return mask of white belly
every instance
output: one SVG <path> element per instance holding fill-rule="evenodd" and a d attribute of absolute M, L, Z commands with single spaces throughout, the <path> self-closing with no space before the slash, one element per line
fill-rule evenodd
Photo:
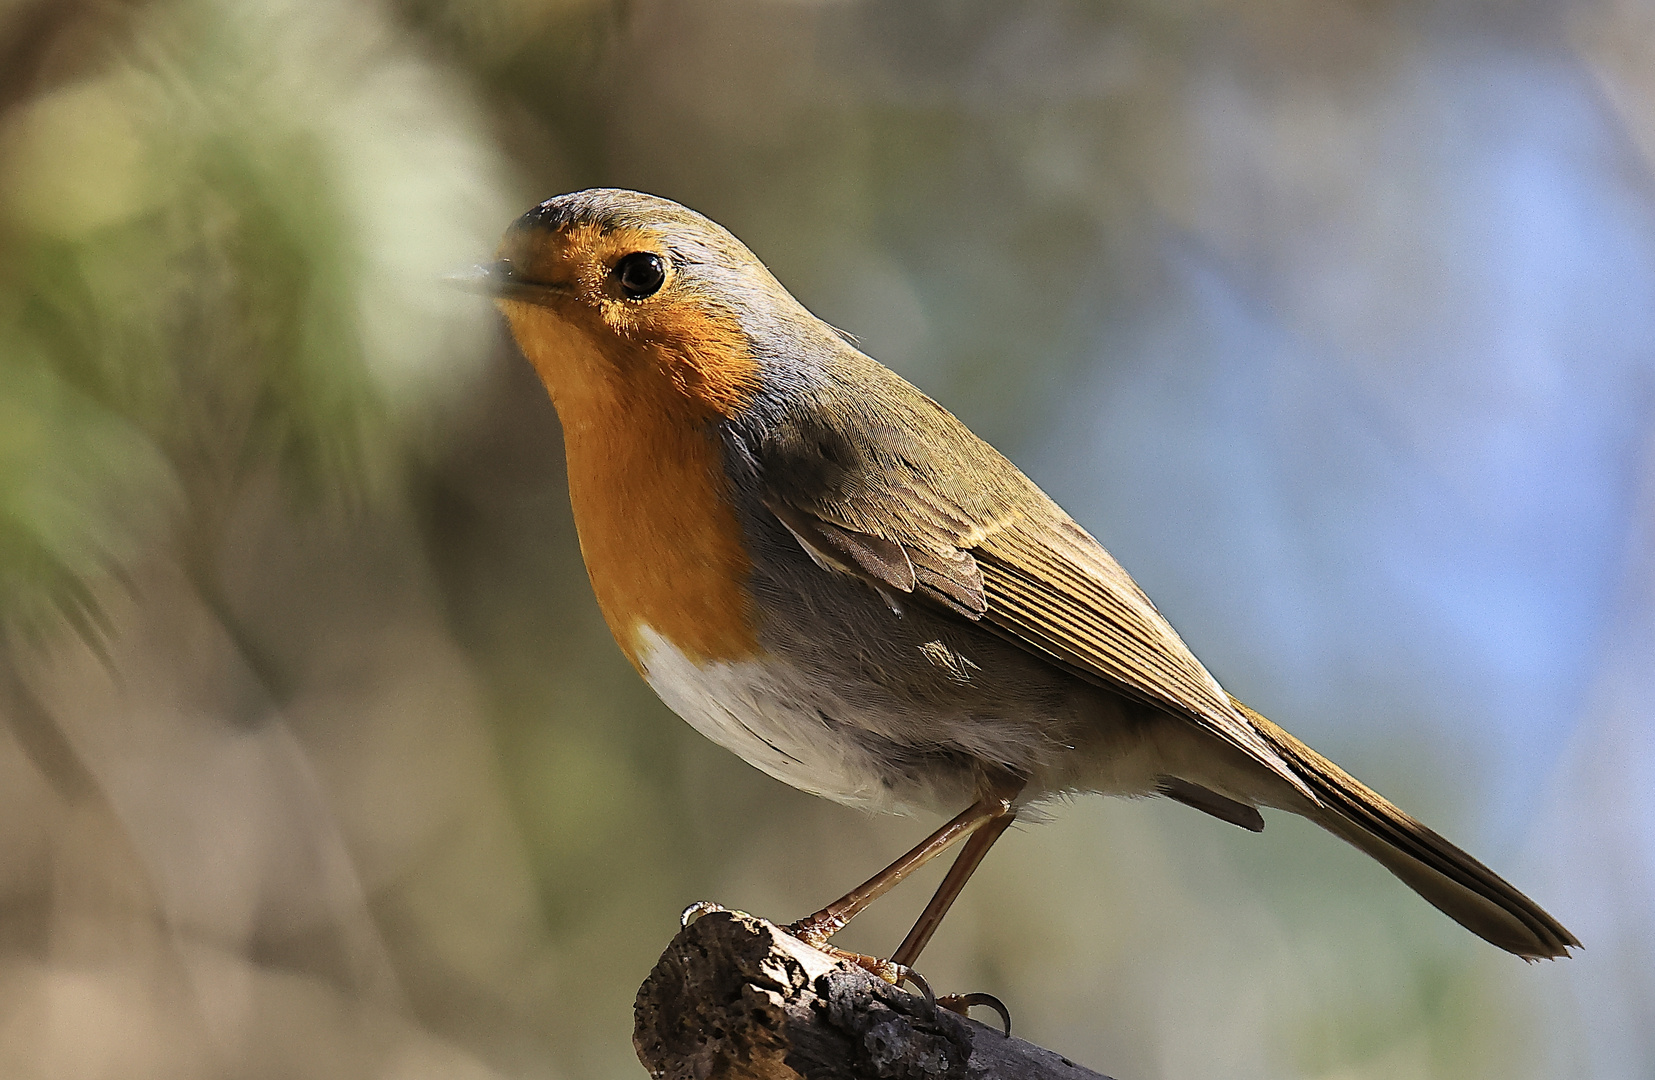
<path fill-rule="evenodd" d="M 649 684 L 666 704 L 696 730 L 770 776 L 799 789 L 848 805 L 879 811 L 901 810 L 865 749 L 830 728 L 812 704 L 821 692 L 790 676 L 785 664 L 753 661 L 696 663 L 647 626 L 640 632 L 638 656 Z"/>

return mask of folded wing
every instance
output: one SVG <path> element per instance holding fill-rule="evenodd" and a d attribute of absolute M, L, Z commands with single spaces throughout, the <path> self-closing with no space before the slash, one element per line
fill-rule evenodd
<path fill-rule="evenodd" d="M 1105 549 L 1016 468 L 942 408 L 880 367 L 881 394 L 866 391 L 842 401 L 829 388 L 793 398 L 784 412 L 741 434 L 762 475 L 765 504 L 821 566 L 859 576 L 888 595 L 918 598 L 959 618 L 977 622 L 1088 680 L 1183 718 L 1210 732 L 1277 774 L 1314 804 L 1318 797 L 1242 714 L 1135 583 Z"/>

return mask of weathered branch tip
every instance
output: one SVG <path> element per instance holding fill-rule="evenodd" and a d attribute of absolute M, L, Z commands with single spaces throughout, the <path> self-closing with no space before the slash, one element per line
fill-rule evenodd
<path fill-rule="evenodd" d="M 1020 1080 L 1109 1080 L 1056 1054 L 959 1016 L 807 946 L 769 922 L 736 912 L 715 910 L 691 922 L 674 938 L 640 989 L 635 1004 L 634 1044 L 641 1061 L 656 1080 Z"/>

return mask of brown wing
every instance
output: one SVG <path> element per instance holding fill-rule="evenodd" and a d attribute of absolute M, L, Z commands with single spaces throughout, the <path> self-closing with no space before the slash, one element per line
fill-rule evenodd
<path fill-rule="evenodd" d="M 1102 685 L 1191 720 L 1274 771 L 1315 803 L 1315 797 L 1263 736 L 1234 708 L 1226 694 L 1119 564 L 1020 471 L 934 402 L 881 367 L 872 393 L 860 393 L 850 407 L 824 395 L 794 403 L 787 416 L 769 415 L 756 449 L 768 507 L 820 565 L 858 575 L 883 590 L 918 597 L 961 617 L 982 623 L 1028 649 Z"/>

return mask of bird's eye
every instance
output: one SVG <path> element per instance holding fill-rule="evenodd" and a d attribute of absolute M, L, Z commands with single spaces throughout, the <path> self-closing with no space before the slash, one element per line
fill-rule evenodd
<path fill-rule="evenodd" d="M 616 263 L 613 272 L 623 292 L 629 299 L 638 300 L 654 295 L 663 285 L 666 274 L 666 263 L 662 257 L 652 252 L 635 252 L 625 256 Z"/>

